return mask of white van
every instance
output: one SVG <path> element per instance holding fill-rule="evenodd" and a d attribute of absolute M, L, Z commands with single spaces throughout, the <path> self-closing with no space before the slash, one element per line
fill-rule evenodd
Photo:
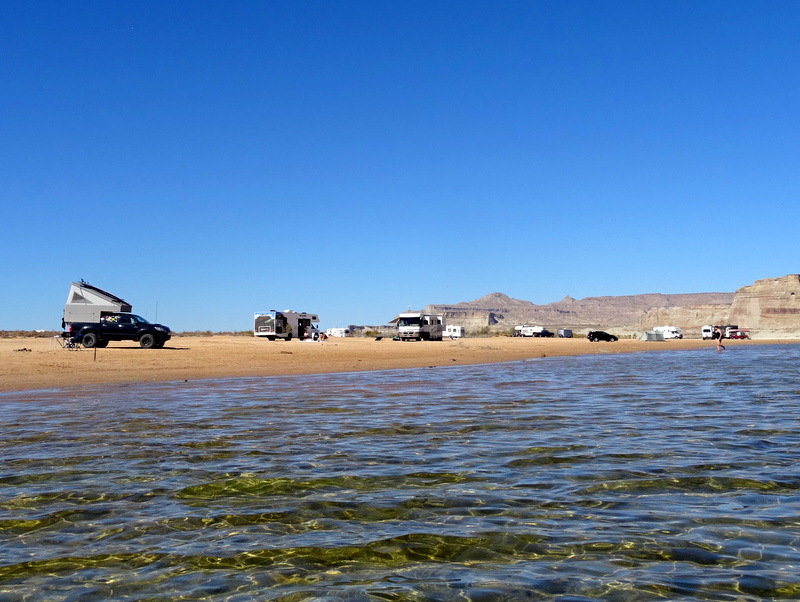
<path fill-rule="evenodd" d="M 710 325 L 703 325 L 701 329 L 701 335 L 703 340 L 712 339 L 714 331 L 714 326 Z"/>

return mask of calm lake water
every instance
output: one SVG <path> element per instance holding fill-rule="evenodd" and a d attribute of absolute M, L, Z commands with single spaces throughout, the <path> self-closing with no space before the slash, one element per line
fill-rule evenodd
<path fill-rule="evenodd" d="M 0 395 L 0 600 L 399 600 L 751 600 L 800 597 L 800 345 L 737 347 L 734 342 L 728 349 L 542 359 L 507 364 L 304 377 L 258 378 L 105 387 Z"/>

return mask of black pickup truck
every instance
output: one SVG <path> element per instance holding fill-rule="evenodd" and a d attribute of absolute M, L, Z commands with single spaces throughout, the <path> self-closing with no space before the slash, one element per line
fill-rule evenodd
<path fill-rule="evenodd" d="M 152 324 L 143 318 L 135 314 L 119 312 L 103 312 L 99 322 L 74 322 L 66 324 L 68 331 L 64 333 L 64 338 L 69 337 L 73 342 L 82 344 L 86 348 L 102 348 L 107 346 L 110 341 L 138 341 L 142 348 L 163 348 L 164 344 L 171 338 L 171 332 L 168 327 L 158 324 Z"/>

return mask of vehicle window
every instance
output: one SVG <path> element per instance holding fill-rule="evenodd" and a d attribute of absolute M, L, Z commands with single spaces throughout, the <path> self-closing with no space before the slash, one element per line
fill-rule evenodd
<path fill-rule="evenodd" d="M 421 319 L 418 317 L 406 317 L 398 319 L 398 326 L 410 326 L 421 325 Z"/>

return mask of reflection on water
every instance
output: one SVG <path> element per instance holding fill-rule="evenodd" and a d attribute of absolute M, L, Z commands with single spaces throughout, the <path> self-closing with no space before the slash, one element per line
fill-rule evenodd
<path fill-rule="evenodd" d="M 800 458 L 798 346 L 786 345 L 597 357 L 553 358 L 499 365 L 373 373 L 121 386 L 0 396 L 0 600 L 174 599 L 377 600 L 624 600 L 677 599 L 744 600 L 800 598 Z"/>

